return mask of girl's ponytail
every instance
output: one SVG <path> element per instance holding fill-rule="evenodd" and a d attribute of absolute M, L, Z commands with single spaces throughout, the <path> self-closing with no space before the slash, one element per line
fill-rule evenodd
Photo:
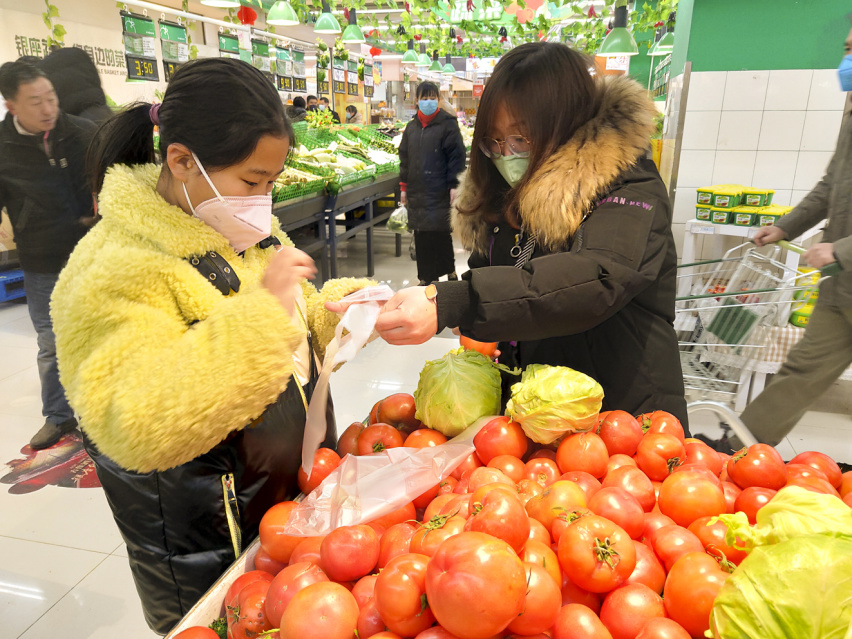
<path fill-rule="evenodd" d="M 106 172 L 110 166 L 117 164 L 135 165 L 153 163 L 156 157 L 153 138 L 154 122 L 157 118 L 158 105 L 153 105 L 146 103 L 135 103 L 106 121 L 97 131 L 89 147 L 87 157 L 87 167 L 93 192 L 100 192 Z"/>

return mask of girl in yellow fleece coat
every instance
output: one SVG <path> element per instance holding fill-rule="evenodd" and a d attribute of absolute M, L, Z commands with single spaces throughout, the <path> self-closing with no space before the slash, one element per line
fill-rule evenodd
<path fill-rule="evenodd" d="M 272 216 L 270 190 L 283 168 L 294 135 L 275 89 L 257 69 L 234 59 L 206 59 L 187 63 L 172 79 L 161 105 L 138 104 L 112 119 L 99 133 L 88 154 L 102 219 L 74 251 L 55 288 L 52 307 L 61 379 L 74 409 L 80 414 L 84 439 L 127 547 L 131 568 L 149 625 L 162 635 L 171 629 L 254 537 L 266 509 L 296 494 L 306 407 L 316 376 L 316 366 L 338 320 L 322 306 L 369 283 L 353 279 L 327 283 L 320 294 L 304 280 L 316 273 L 311 258 L 292 247 Z M 160 126 L 159 164 L 154 164 L 153 126 Z M 327 445 L 334 442 L 334 422 L 330 411 Z"/>

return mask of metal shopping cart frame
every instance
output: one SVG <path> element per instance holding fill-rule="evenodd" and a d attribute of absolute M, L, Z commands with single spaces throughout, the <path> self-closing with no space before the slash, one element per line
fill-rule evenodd
<path fill-rule="evenodd" d="M 781 246 L 775 245 L 759 248 L 749 242 L 730 249 L 721 259 L 684 264 L 678 267 L 678 291 L 689 291 L 688 295 L 676 298 L 676 314 L 675 327 L 678 337 L 688 413 L 710 410 L 728 424 L 745 445 L 758 443 L 734 409 L 737 404 L 744 405 L 749 391 L 752 363 L 767 346 L 764 338 L 766 329 L 786 324 L 791 312 L 805 303 L 794 299 L 794 293 L 812 288 L 805 280 L 812 274 L 803 275 L 780 261 Z M 800 251 L 804 249 L 784 243 L 784 248 Z"/>

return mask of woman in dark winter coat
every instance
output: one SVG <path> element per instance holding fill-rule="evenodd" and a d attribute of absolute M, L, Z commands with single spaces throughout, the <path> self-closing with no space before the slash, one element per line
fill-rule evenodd
<path fill-rule="evenodd" d="M 92 60 L 84 50 L 74 47 L 56 49 L 39 64 L 55 88 L 60 103 L 60 107 L 65 113 L 84 118 L 98 124 L 102 123 L 113 114 L 107 103 L 97 68 Z"/>
<path fill-rule="evenodd" d="M 436 280 L 444 274 L 456 280 L 450 221 L 450 209 L 458 183 L 458 176 L 465 168 L 465 149 L 456 118 L 438 109 L 439 90 L 435 83 L 425 82 L 418 86 L 416 95 L 418 103 L 417 113 L 406 127 L 399 149 L 400 159 L 401 199 L 408 209 L 408 226 L 413 229 L 419 281 L 422 286 Z"/>
<path fill-rule="evenodd" d="M 673 325 L 675 307 L 676 251 L 671 229 L 671 208 L 664 185 L 653 163 L 645 158 L 656 112 L 646 90 L 628 77 L 596 78 L 589 75 L 590 60 L 560 43 L 536 43 L 519 46 L 501 59 L 483 93 L 475 130 L 470 170 L 459 188 L 454 222 L 465 248 L 471 251 L 470 267 L 461 281 L 404 289 L 386 304 L 375 328 L 391 344 L 419 344 L 447 326 L 480 341 L 500 341 L 501 359 L 523 366 L 533 363 L 567 366 L 592 376 L 605 391 L 604 410 L 621 409 L 635 414 L 655 410 L 670 411 L 685 423 L 687 417 L 677 340 Z"/>

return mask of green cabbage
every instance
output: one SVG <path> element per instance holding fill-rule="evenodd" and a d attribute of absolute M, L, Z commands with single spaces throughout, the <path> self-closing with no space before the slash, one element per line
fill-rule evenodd
<path fill-rule="evenodd" d="M 567 433 L 591 431 L 596 425 L 604 395 L 602 388 L 593 378 L 567 367 L 532 364 L 526 368 L 520 381 L 511 387 L 512 395 L 506 407 L 506 415 L 520 424 L 529 439 L 541 444 L 551 444 Z"/>
<path fill-rule="evenodd" d="M 501 379 L 498 366 L 487 357 L 477 352 L 460 349 L 449 352 L 440 359 L 427 362 L 421 372 L 418 386 L 414 393 L 417 420 L 449 437 L 455 437 L 480 417 L 499 414 L 501 397 Z"/>
<path fill-rule="evenodd" d="M 721 588 L 715 600 L 710 618 L 710 630 L 706 636 L 718 639 L 849 639 L 852 635 L 852 536 L 837 533 L 804 535 L 779 543 L 754 549 Z"/>
<path fill-rule="evenodd" d="M 797 486 L 791 486 L 782 489 L 765 505 L 757 511 L 755 527 L 750 525 L 744 513 L 725 514 L 718 517 L 728 528 L 726 539 L 727 543 L 749 550 L 755 547 L 778 543 L 803 535 L 841 531 L 852 532 L 852 510 L 836 496 L 816 493 Z M 738 544 L 737 537 L 744 543 Z"/>

